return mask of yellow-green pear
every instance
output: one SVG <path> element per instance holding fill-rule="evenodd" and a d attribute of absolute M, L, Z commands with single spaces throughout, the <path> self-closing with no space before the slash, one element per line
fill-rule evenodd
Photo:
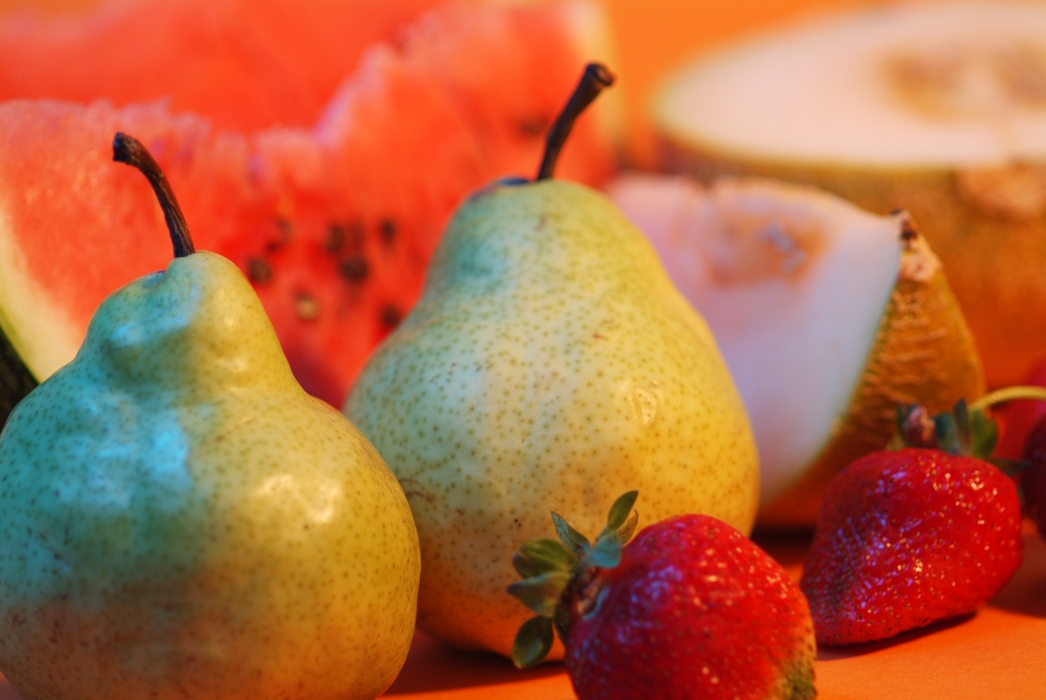
<path fill-rule="evenodd" d="M 674 287 L 648 241 L 602 194 L 581 186 L 548 178 L 555 154 L 586 89 L 593 93 L 612 79 L 604 69 L 592 66 L 549 138 L 549 154 L 536 181 L 505 180 L 476 193 L 457 210 L 432 261 L 420 302 L 374 354 L 347 399 L 345 411 L 377 447 L 406 490 L 419 530 L 423 561 L 418 626 L 455 645 L 509 655 L 517 628 L 532 615 L 506 589 L 517 578 L 511 555 L 522 541 L 548 536 L 549 511 L 572 514 L 580 531 L 598 531 L 605 519 L 605 504 L 626 490 L 641 489 L 648 499 L 641 516 L 647 523 L 685 512 L 711 513 L 745 532 L 751 528 L 757 507 L 758 465 L 751 429 L 740 398 L 708 327 Z"/>
<path fill-rule="evenodd" d="M 371 699 L 390 686 L 406 658 L 413 633 L 420 562 L 418 537 L 404 493 L 372 445 L 339 412 L 306 394 L 294 380 L 271 325 L 249 283 L 231 262 L 211 253 L 194 251 L 172 197 L 164 204 L 178 256 L 164 270 L 141 278 L 111 294 L 97 310 L 78 355 L 17 405 L 0 438 L 0 670 L 26 700 L 122 700 L 204 698 L 210 700 Z M 170 191 L 151 158 L 134 140 L 119 134 L 113 146 L 118 159 L 142 168 L 158 191 Z"/>

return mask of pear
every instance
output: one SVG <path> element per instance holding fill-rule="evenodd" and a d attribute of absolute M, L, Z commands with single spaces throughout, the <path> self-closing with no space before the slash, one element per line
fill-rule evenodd
<path fill-rule="evenodd" d="M 823 494 L 831 480 L 852 461 L 869 452 L 885 448 L 895 430 L 899 404 L 922 404 L 935 413 L 950 409 L 960 398 L 971 402 L 985 392 L 984 374 L 974 341 L 940 263 L 908 214 L 875 215 L 824 191 L 811 187 L 755 178 L 720 178 L 705 188 L 689 177 L 627 173 L 607 185 L 608 195 L 651 240 L 676 285 L 710 324 L 748 410 L 760 455 L 761 485 L 760 527 L 813 527 Z"/>
<path fill-rule="evenodd" d="M 901 207 L 910 212 L 947 270 L 949 281 L 977 342 L 989 387 L 1021 383 L 1046 357 L 1046 245 L 1046 36 L 1046 6 L 1041 2 L 977 2 L 883 3 L 795 23 L 697 57 L 665 78 L 650 106 L 666 170 L 696 174 L 706 181 L 723 174 L 775 178 L 822 187 L 880 215 Z"/>
<path fill-rule="evenodd" d="M 375 449 L 337 410 L 306 394 L 294 380 L 271 325 L 248 281 L 230 261 L 211 253 L 195 251 L 165 180 L 140 143 L 119 134 L 113 144 L 117 159 L 142 168 L 161 196 L 177 255 L 163 271 L 144 276 L 111 294 L 96 311 L 77 356 L 18 403 L 0 439 L 0 670 L 26 700 L 179 698 L 250 699 L 300 697 L 373 699 L 389 686 L 406 659 L 414 627 L 420 556 L 417 534 L 404 494 Z"/>
<path fill-rule="evenodd" d="M 672 284 L 649 242 L 600 192 L 549 177 L 572 118 L 612 78 L 604 68 L 590 64 L 574 97 L 549 133 L 547 153 L 536 182 L 519 178 L 497 182 L 471 196 L 455 213 L 432 260 L 420 302 L 373 355 L 347 398 L 344 410 L 376 446 L 405 489 L 419 529 L 423 561 L 418 626 L 453 645 L 510 655 L 515 632 L 530 614 L 506 590 L 518 577 L 510 561 L 519 542 L 546 535 L 549 511 L 577 513 L 580 530 L 598 530 L 606 516 L 602 504 L 635 487 L 650 495 L 644 518 L 653 521 L 686 512 L 707 512 L 746 532 L 752 528 L 758 497 L 758 459 L 744 406 L 708 327 Z M 552 657 L 563 656 L 558 641 Z"/>

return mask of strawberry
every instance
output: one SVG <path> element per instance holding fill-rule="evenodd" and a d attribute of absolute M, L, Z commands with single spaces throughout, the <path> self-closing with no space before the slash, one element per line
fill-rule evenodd
<path fill-rule="evenodd" d="M 1025 501 L 1025 514 L 1035 522 L 1040 536 L 1046 539 L 1046 414 L 1035 423 L 1029 433 L 1024 447 L 1023 456 L 1027 463 L 1026 469 L 1021 473 L 1021 484 Z"/>
<path fill-rule="evenodd" d="M 1022 559 L 1020 503 L 1015 483 L 995 466 L 981 459 L 931 449 L 909 448 L 871 453 L 854 462 L 836 477 L 824 497 L 800 584 L 811 606 L 818 644 L 835 645 L 879 640 L 947 618 L 975 611 L 999 591 L 1017 569 Z"/>
<path fill-rule="evenodd" d="M 513 561 L 523 578 L 508 590 L 538 614 L 522 626 L 512 654 L 518 666 L 526 668 L 540 662 L 552 646 L 554 628 L 564 643 L 566 670 L 580 700 L 654 698 L 665 700 L 736 698 L 802 700 L 814 697 L 813 665 L 816 654 L 810 610 L 798 587 L 781 566 L 738 531 L 718 519 L 702 515 L 682 515 L 646 527 L 626 546 L 639 516 L 628 517 L 637 494 L 630 491 L 615 502 L 603 532 L 591 543 L 554 513 L 552 518 L 563 543 L 550 539 L 535 540 L 524 545 Z"/>

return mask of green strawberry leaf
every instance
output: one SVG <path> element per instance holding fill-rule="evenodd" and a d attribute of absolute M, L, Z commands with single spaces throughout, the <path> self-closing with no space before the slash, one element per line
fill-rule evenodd
<path fill-rule="evenodd" d="M 630 541 L 638 525 L 639 516 L 637 511 L 633 511 L 631 516 L 629 518 L 617 531 L 617 535 L 623 544 L 624 544 Z"/>
<path fill-rule="evenodd" d="M 604 535 L 600 536 L 581 561 L 580 568 L 587 568 L 592 567 L 611 568 L 617 566 L 620 562 L 622 554 L 623 543 L 619 535 L 615 531 Z"/>
<path fill-rule="evenodd" d="M 571 577 L 571 573 L 560 571 L 552 571 L 515 582 L 509 585 L 508 592 L 519 600 L 536 614 L 551 618 L 554 613 L 560 597 L 565 589 Z"/>
<path fill-rule="evenodd" d="M 550 569 L 544 569 L 537 563 L 532 561 L 519 551 L 512 555 L 512 564 L 517 573 L 524 579 L 537 576 L 548 571 Z"/>
<path fill-rule="evenodd" d="M 971 456 L 987 460 L 992 454 L 996 446 L 998 438 L 998 428 L 996 422 L 983 411 L 978 409 L 970 409 L 969 416 L 971 431 Z"/>
<path fill-rule="evenodd" d="M 638 491 L 634 490 L 626 493 L 617 498 L 611 507 L 609 512 L 606 526 L 603 532 L 615 532 L 623 526 L 631 513 L 638 496 Z"/>
<path fill-rule="evenodd" d="M 512 651 L 512 659 L 517 668 L 527 669 L 536 665 L 546 657 L 551 649 L 554 641 L 553 622 L 549 617 L 538 616 L 530 619 L 521 626 L 514 640 Z"/>
<path fill-rule="evenodd" d="M 587 538 L 567 523 L 561 516 L 554 512 L 551 513 L 555 528 L 560 539 L 568 549 L 579 557 L 583 557 L 591 545 Z"/>
<path fill-rule="evenodd" d="M 1029 466 L 1029 461 L 1024 459 L 1010 459 L 999 457 L 990 457 L 985 459 L 1001 471 L 1010 478 L 1014 478 L 1020 475 Z"/>
<path fill-rule="evenodd" d="M 939 449 L 950 454 L 956 455 L 963 454 L 962 451 L 958 425 L 955 416 L 951 413 L 943 413 L 934 417 L 935 428 L 937 443 Z"/>
<path fill-rule="evenodd" d="M 513 564 L 519 574 L 525 578 L 531 577 L 552 571 L 572 571 L 578 560 L 578 556 L 568 550 L 559 541 L 548 538 L 541 538 L 527 542 L 521 547 L 519 552 L 513 555 Z"/>

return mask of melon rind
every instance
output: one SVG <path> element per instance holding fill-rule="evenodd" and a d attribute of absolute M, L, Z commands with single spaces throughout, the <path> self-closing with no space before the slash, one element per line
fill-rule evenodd
<path fill-rule="evenodd" d="M 630 173 L 617 178 L 607 189 L 616 203 L 650 238 L 677 286 L 710 325 L 745 403 L 760 452 L 761 502 L 779 496 L 824 445 L 829 429 L 847 409 L 851 390 L 857 384 L 897 277 L 901 250 L 896 219 L 871 215 L 823 192 L 769 181 L 723 179 L 705 189 L 687 178 Z"/>
<path fill-rule="evenodd" d="M 876 7 L 800 25 L 724 48 L 696 60 L 665 80 L 650 107 L 658 136 L 661 167 L 670 172 L 686 172 L 707 183 L 722 175 L 770 178 L 812 185 L 833 192 L 876 214 L 902 209 L 909 211 L 947 270 L 948 280 L 975 338 L 989 387 L 1021 383 L 1046 356 L 1046 251 L 1046 127 L 1046 101 L 1041 90 L 1012 114 L 998 111 L 987 97 L 982 110 L 935 121 L 923 114 L 902 126 L 896 110 L 880 109 L 865 120 L 866 131 L 853 127 L 854 107 L 838 106 L 831 99 L 839 90 L 804 88 L 804 79 L 781 69 L 788 51 L 834 37 L 843 50 L 821 61 L 834 76 L 852 69 L 855 98 L 870 109 L 882 96 L 873 92 L 867 66 L 855 67 L 877 50 L 861 34 L 898 32 L 889 51 L 906 41 L 918 48 L 938 36 L 971 35 L 975 41 L 1003 43 L 1003 36 L 1030 36 L 1042 49 L 1046 10 L 1040 3 L 923 3 L 885 8 Z M 741 111 L 753 137 L 747 141 L 721 117 L 708 127 L 695 103 L 681 110 L 678 92 L 716 72 L 749 61 L 762 61 L 764 73 L 776 71 L 774 94 L 802 94 L 794 109 L 785 108 L 748 78 L 726 92 L 716 92 L 707 109 L 723 112 L 722 100 L 748 101 Z M 812 125 L 792 127 L 801 114 L 829 117 Z M 878 131 L 885 124 L 897 127 L 892 141 Z M 861 45 L 851 53 L 844 44 Z"/>
<path fill-rule="evenodd" d="M 973 336 L 957 304 L 940 263 L 923 237 L 911 230 L 905 235 L 899 275 L 867 362 L 846 412 L 833 427 L 830 439 L 798 481 L 779 496 L 761 505 L 756 525 L 771 528 L 808 527 L 815 522 L 822 498 L 834 477 L 856 458 L 885 447 L 895 431 L 898 405 L 919 403 L 935 414 L 949 409 L 960 399 L 971 401 L 985 393 L 985 379 Z"/>
<path fill-rule="evenodd" d="M 663 165 L 669 172 L 687 172 L 706 184 L 721 176 L 769 178 L 815 186 L 836 194 L 872 212 L 883 213 L 903 209 L 911 214 L 947 271 L 948 280 L 974 338 L 984 366 L 987 385 L 997 387 L 1022 383 L 1036 366 L 1046 360 L 1046 286 L 1042 270 L 1046 268 L 1046 200 L 1043 209 L 1026 216 L 1008 215 L 1002 205 L 994 207 L 962 184 L 978 176 L 989 177 L 996 169 L 886 169 L 760 161 L 724 154 L 709 147 L 695 148 L 692 143 L 683 145 L 663 137 Z M 1015 189 L 1022 186 L 1016 176 L 1010 178 Z M 1046 173 L 1046 161 L 1036 165 Z M 1007 169 L 1001 169 L 999 178 L 1006 178 Z M 997 196 L 1007 198 L 1004 189 Z M 1015 192 L 1009 199 L 1021 196 Z"/>
<path fill-rule="evenodd" d="M 936 257 L 906 215 L 876 216 L 824 191 L 779 181 L 723 177 L 704 188 L 687 176 L 625 174 L 606 187 L 612 198 L 652 241 L 678 288 L 710 325 L 747 407 L 760 453 L 761 507 L 757 525 L 771 527 L 805 527 L 813 524 L 821 497 L 830 480 L 854 459 L 886 445 L 893 433 L 898 404 L 920 403 L 938 411 L 952 406 L 959 398 L 974 399 L 984 392 L 984 377 L 973 340 Z M 797 265 L 775 255 L 781 250 L 804 253 Z"/>
<path fill-rule="evenodd" d="M 80 345 L 81 335 L 73 330 L 75 326 L 64 312 L 60 305 L 52 304 L 52 298 L 27 274 L 24 254 L 15 243 L 15 237 L 5 213 L 0 209 L 0 299 L 5 300 L 0 306 L 0 329 L 7 342 L 35 378 L 41 380 L 47 377 L 73 357 Z M 6 419 L 6 412 L 0 419 L 0 426 Z M 45 191 L 40 196 L 47 196 Z"/>

